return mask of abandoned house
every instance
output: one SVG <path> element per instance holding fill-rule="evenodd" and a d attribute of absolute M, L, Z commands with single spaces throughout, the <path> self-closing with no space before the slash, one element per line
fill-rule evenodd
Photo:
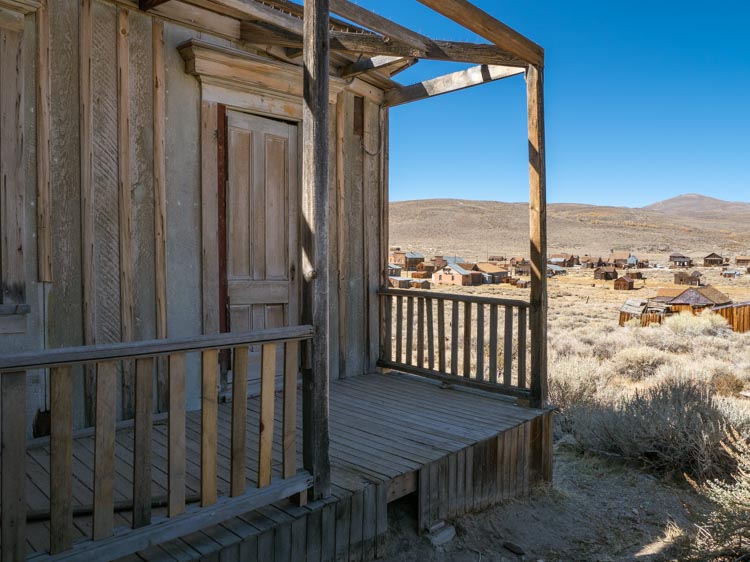
<path fill-rule="evenodd" d="M 447 519 L 527 493 L 534 484 L 552 479 L 552 414 L 547 398 L 546 202 L 542 48 L 464 0 L 418 0 L 488 40 L 481 44 L 433 40 L 344 0 L 320 0 L 306 0 L 303 5 L 286 0 L 0 0 L 0 255 L 1 559 L 5 562 L 55 557 L 70 560 L 200 558 L 231 561 L 370 559 L 384 552 L 389 502 L 407 496 L 415 502 L 421 531 Z M 530 180 L 530 294 L 525 299 L 492 299 L 389 287 L 388 242 L 389 108 L 501 79 L 525 81 Z M 401 85 L 395 75 L 421 58 L 480 65 L 417 84 Z M 404 270 L 424 259 L 404 253 Z"/>
<path fill-rule="evenodd" d="M 713 252 L 703 258 L 703 267 L 721 267 L 725 262 L 725 258 L 718 254 Z"/>
<path fill-rule="evenodd" d="M 504 278 L 509 277 L 510 273 L 507 269 L 491 262 L 480 262 L 475 265 L 479 271 L 482 272 L 485 282 L 494 284 L 501 283 Z"/>
<path fill-rule="evenodd" d="M 607 265 L 620 269 L 626 268 L 628 265 L 628 261 L 631 257 L 630 252 L 614 252 L 608 257 L 607 261 Z"/>
<path fill-rule="evenodd" d="M 735 261 L 735 265 L 738 266 L 742 266 L 749 267 L 750 269 L 750 256 L 736 256 Z"/>
<path fill-rule="evenodd" d="M 585 256 L 580 257 L 580 264 L 583 268 L 588 269 L 594 269 L 606 265 L 606 262 L 600 257 L 594 257 L 587 255 L 583 255 Z"/>
<path fill-rule="evenodd" d="M 483 284 L 483 276 L 482 272 L 474 269 L 472 264 L 460 264 L 451 261 L 443 268 L 436 271 L 432 274 L 432 283 L 437 284 L 463 286 L 475 286 Z"/>
<path fill-rule="evenodd" d="M 419 264 L 424 262 L 425 258 L 422 254 L 414 252 L 396 251 L 391 254 L 390 262 L 401 267 L 403 271 L 416 271 Z"/>
<path fill-rule="evenodd" d="M 701 287 L 691 287 L 683 291 L 668 302 L 672 311 L 678 313 L 686 310 L 694 313 L 704 309 L 731 304 L 731 300 L 728 296 L 710 285 Z"/>
<path fill-rule="evenodd" d="M 602 266 L 604 267 L 599 267 L 594 270 L 594 279 L 607 281 L 617 279 L 618 275 L 616 268 L 613 266 Z"/>
<path fill-rule="evenodd" d="M 552 254 L 549 259 L 547 263 L 563 267 L 570 268 L 580 264 L 580 260 L 579 256 L 566 253 L 562 253 L 558 254 Z"/>
<path fill-rule="evenodd" d="M 614 281 L 614 290 L 624 290 L 626 291 L 633 290 L 635 285 L 634 279 L 628 276 L 621 276 Z"/>
<path fill-rule="evenodd" d="M 687 268 L 693 266 L 693 260 L 689 257 L 679 253 L 673 253 L 669 255 L 669 262 L 671 267 L 678 268 Z"/>
<path fill-rule="evenodd" d="M 695 270 L 694 272 L 688 273 L 684 271 L 676 272 L 674 275 L 674 284 L 681 285 L 700 286 L 702 281 L 701 282 L 702 275 L 699 271 Z"/>

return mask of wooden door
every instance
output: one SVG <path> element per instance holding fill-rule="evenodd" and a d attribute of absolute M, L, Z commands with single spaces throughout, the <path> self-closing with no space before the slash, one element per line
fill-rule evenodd
<path fill-rule="evenodd" d="M 231 111 L 227 111 L 226 256 L 226 281 L 230 331 L 245 331 L 299 324 L 298 164 L 297 125 Z"/>

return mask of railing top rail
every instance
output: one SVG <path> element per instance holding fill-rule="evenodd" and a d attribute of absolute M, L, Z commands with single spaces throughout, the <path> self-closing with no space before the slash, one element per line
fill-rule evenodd
<path fill-rule="evenodd" d="M 313 326 L 303 325 L 239 333 L 226 333 L 211 335 L 204 335 L 165 339 L 52 349 L 4 355 L 0 356 L 0 372 L 9 372 L 102 361 L 111 361 L 149 357 L 185 352 L 194 352 L 243 345 L 257 345 L 309 339 L 313 337 Z"/>
<path fill-rule="evenodd" d="M 465 294 L 442 293 L 433 291 L 410 289 L 398 289 L 389 288 L 385 289 L 381 289 L 379 293 L 381 295 L 416 297 L 420 297 L 429 298 L 437 300 L 448 300 L 456 302 L 467 302 L 480 304 L 506 306 L 521 308 L 530 308 L 530 303 L 525 301 L 512 299 L 507 299 Z"/>

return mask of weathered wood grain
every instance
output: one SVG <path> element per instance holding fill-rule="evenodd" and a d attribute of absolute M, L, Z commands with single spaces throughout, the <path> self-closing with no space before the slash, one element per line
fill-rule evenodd
<path fill-rule="evenodd" d="M 154 370 L 155 362 L 153 358 L 136 359 L 135 374 L 135 413 L 134 436 L 133 507 L 133 516 L 132 527 L 136 528 L 148 525 L 151 521 L 152 483 L 152 457 L 151 452 L 153 417 Z"/>
<path fill-rule="evenodd" d="M 62 367 L 51 370 L 50 383 L 51 424 L 50 449 L 50 554 L 56 554 L 72 547 L 73 529 L 72 458 L 73 441 L 72 420 L 73 405 L 72 394 L 72 371 L 70 367 Z"/>
<path fill-rule="evenodd" d="M 3 560 L 18 562 L 25 560 L 26 533 L 25 468 L 26 433 L 25 428 L 26 372 L 16 372 L 4 373 L 0 379 L 0 444 L 0 460 L 2 467 L 0 474 L 0 500 L 3 507 L 0 537 L 1 541 L 0 551 Z"/>
<path fill-rule="evenodd" d="M 50 28 L 48 0 L 42 0 L 36 14 L 37 51 L 36 68 L 36 120 L 37 150 L 36 154 L 37 186 L 37 274 L 40 282 L 52 282 L 51 231 L 50 203 L 51 173 L 50 129 L 51 125 L 50 104 Z"/>
<path fill-rule="evenodd" d="M 274 402 L 276 355 L 276 344 L 267 344 L 262 347 L 261 370 L 261 404 L 259 433 L 258 487 L 262 488 L 267 486 L 271 483 L 272 471 L 272 457 L 274 422 Z"/>
<path fill-rule="evenodd" d="M 217 411 L 218 389 L 218 350 L 209 350 L 202 352 L 201 438 L 201 506 L 205 507 L 214 504 L 217 498 Z"/>
<path fill-rule="evenodd" d="M 168 515 L 172 518 L 183 513 L 185 509 L 186 447 L 185 424 L 185 355 L 181 353 L 172 353 L 169 360 L 169 406 L 168 429 Z"/>
<path fill-rule="evenodd" d="M 115 457 L 115 416 L 116 364 L 112 362 L 103 362 L 96 365 L 96 420 L 94 474 L 94 508 L 92 538 L 96 541 L 111 536 L 113 531 L 114 515 Z"/>
<path fill-rule="evenodd" d="M 244 494 L 246 486 L 245 463 L 246 435 L 247 407 L 247 391 L 249 360 L 249 347 L 235 347 L 233 351 L 232 382 L 232 426 L 231 457 L 232 461 L 231 470 L 231 490 L 230 495 L 234 497 Z"/>

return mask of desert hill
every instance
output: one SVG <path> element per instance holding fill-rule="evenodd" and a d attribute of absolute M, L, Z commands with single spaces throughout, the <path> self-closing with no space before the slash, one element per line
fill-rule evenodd
<path fill-rule="evenodd" d="M 612 207 L 577 204 L 548 204 L 549 250 L 605 255 L 612 250 L 630 250 L 644 256 L 661 256 L 672 251 L 678 251 L 698 257 L 715 250 L 729 255 L 750 253 L 750 204 L 728 202 L 703 196 L 685 195 L 642 208 Z M 446 199 L 425 200 L 394 202 L 390 203 L 390 244 L 430 254 L 460 254 L 469 259 L 483 258 L 488 254 L 529 254 L 528 204 Z"/>

